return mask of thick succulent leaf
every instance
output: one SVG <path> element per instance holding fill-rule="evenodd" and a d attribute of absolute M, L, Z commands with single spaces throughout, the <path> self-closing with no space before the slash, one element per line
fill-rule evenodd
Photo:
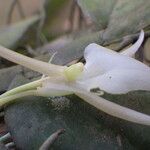
<path fill-rule="evenodd" d="M 115 5 L 117 1 L 117 0 L 91 0 L 93 1 L 89 0 L 77 0 L 84 13 L 89 16 L 90 16 L 90 17 L 96 24 L 99 28 L 106 28 L 106 27 L 108 23 L 111 12 L 112 12 Z"/>
<path fill-rule="evenodd" d="M 11 46 L 15 46 L 13 45 L 17 43 L 16 42 L 20 39 L 30 26 L 34 24 L 39 18 L 39 16 L 33 16 L 29 18 L 22 21 L 18 23 L 13 24 L 9 26 L 1 28 L 0 31 L 0 45 L 2 45 L 8 48 L 13 47 Z"/>
<path fill-rule="evenodd" d="M 92 0 L 94 1 L 88 0 L 78 0 L 78 2 L 84 12 L 89 15 L 99 28 L 99 29 L 104 28 L 105 28 L 104 35 L 103 34 L 104 41 L 109 42 L 109 41 L 117 39 L 129 34 L 135 33 L 140 30 L 150 25 L 150 11 L 149 13 L 150 6 L 150 1 L 144 0 L 122 0 L 124 1 L 118 0 Z"/>
<path fill-rule="evenodd" d="M 70 101 L 69 99 L 60 97 L 47 99 L 38 97 L 39 98 L 31 97 L 26 97 L 23 102 L 14 104 L 7 108 L 5 115 L 5 119 L 12 136 L 18 148 L 24 150 L 28 149 L 29 150 L 38 149 L 45 140 L 53 133 L 59 129 L 65 129 L 65 133 L 59 137 L 52 147 L 54 149 L 64 150 L 68 149 L 74 150 L 78 149 L 80 150 L 84 149 L 88 150 L 92 149 L 99 150 L 100 147 L 103 150 L 109 149 L 114 150 L 120 147 L 117 141 L 116 132 L 111 131 L 111 129 L 107 129 L 102 124 L 103 121 L 97 121 L 97 118 L 91 117 L 87 108 L 86 103 L 82 104 L 82 101 L 75 97 Z M 132 150 L 134 149 L 128 142 L 126 138 L 122 137 L 122 143 L 121 147 L 125 149 Z"/>
<path fill-rule="evenodd" d="M 114 39 L 122 37 L 122 36 L 130 34 L 135 33 L 140 30 L 150 25 L 150 11 L 149 13 L 150 5 L 150 1 L 144 0 L 124 0 L 122 1 L 118 0 L 110 16 L 108 26 L 103 36 L 106 42 L 107 41 L 114 40 Z"/>

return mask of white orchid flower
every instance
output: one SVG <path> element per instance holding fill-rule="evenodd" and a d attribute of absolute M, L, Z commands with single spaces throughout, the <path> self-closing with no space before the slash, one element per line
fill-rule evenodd
<path fill-rule="evenodd" d="M 106 48 L 93 43 L 87 46 L 84 53 L 84 57 L 86 61 L 86 64 L 79 63 L 69 66 L 71 67 L 64 66 L 60 66 L 47 63 L 27 57 L 12 51 L 0 46 L 0 56 L 9 60 L 16 63 L 41 73 L 45 75 L 45 76 L 38 80 L 24 85 L 11 90 L 5 93 L 0 96 L 0 107 L 18 98 L 31 95 L 38 96 L 43 96 L 47 97 L 54 96 L 63 96 L 71 94 L 75 94 L 83 99 L 90 104 L 103 111 L 113 116 L 126 120 L 137 123 L 146 125 L 150 125 L 150 116 L 116 104 L 105 99 L 90 91 L 96 87 L 105 92 L 115 94 L 122 94 L 131 91 L 139 90 L 143 90 L 150 91 L 150 68 L 144 64 L 130 57 L 138 50 L 142 43 L 144 38 L 144 33 L 142 30 L 138 40 L 133 46 L 128 49 L 120 53 L 110 50 Z"/>

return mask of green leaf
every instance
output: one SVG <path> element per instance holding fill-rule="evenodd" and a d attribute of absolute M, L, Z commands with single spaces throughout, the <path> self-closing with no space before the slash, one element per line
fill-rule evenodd
<path fill-rule="evenodd" d="M 99 28 L 99 29 L 106 28 L 109 20 L 110 15 L 113 10 L 114 7 L 116 3 L 116 0 L 78 0 L 78 3 L 82 9 L 85 14 L 90 16 L 90 17 L 95 23 Z"/>
<path fill-rule="evenodd" d="M 107 42 L 109 42 L 113 40 L 115 40 L 129 34 L 135 33 L 139 31 L 144 28 L 148 27 L 150 24 L 150 1 L 144 0 L 118 0 L 119 1 L 113 0 L 92 0 L 94 1 L 88 0 L 78 0 L 78 2 L 82 9 L 85 14 L 88 14 L 95 23 L 99 28 L 99 30 L 103 28 L 105 28 L 105 30 L 103 36 L 103 40 Z"/>
<path fill-rule="evenodd" d="M 52 98 L 48 99 L 40 97 L 25 97 L 24 101 L 16 103 L 7 108 L 5 117 L 6 123 L 16 144 L 18 149 L 26 150 L 28 145 L 28 150 L 38 149 L 45 140 L 53 133 L 59 129 L 65 129 L 65 133 L 59 137 L 53 146 L 53 149 L 66 150 L 66 149 L 71 150 L 75 150 L 77 149 L 82 150 L 86 149 L 87 150 L 93 149 L 96 150 L 100 150 L 98 149 L 104 150 L 108 149 L 115 150 L 121 148 L 117 141 L 116 134 L 121 134 L 117 132 L 117 133 L 110 129 L 105 127 L 106 126 L 101 124 L 103 120 L 98 119 L 90 115 L 90 111 L 92 111 L 84 102 L 76 97 L 69 98 L 61 97 Z M 123 137 L 121 137 L 122 144 L 121 147 L 126 150 L 135 150 L 129 143 L 127 139 Z"/>
<path fill-rule="evenodd" d="M 33 25 L 39 18 L 39 16 L 33 16 L 29 18 L 17 23 L 11 25 L 6 27 L 1 28 L 0 31 L 0 44 L 8 48 L 10 48 L 15 45 L 17 41 L 20 40 L 20 39 L 31 25 Z"/>
<path fill-rule="evenodd" d="M 125 0 L 121 1 L 118 1 L 111 14 L 110 17 L 109 21 L 108 26 L 103 36 L 105 41 L 113 40 L 117 38 L 119 38 L 125 35 L 131 34 L 141 30 L 142 29 L 148 27 L 150 24 L 150 10 L 149 12 L 150 6 L 150 1 L 144 0 Z"/>

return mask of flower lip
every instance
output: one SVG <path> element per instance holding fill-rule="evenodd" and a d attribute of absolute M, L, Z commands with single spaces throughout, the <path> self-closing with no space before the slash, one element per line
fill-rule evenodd
<path fill-rule="evenodd" d="M 93 43 L 87 46 L 85 50 L 84 55 L 86 62 L 83 73 L 81 75 L 79 79 L 78 77 L 77 83 L 84 88 L 84 87 L 89 91 L 94 88 L 98 88 L 105 91 L 105 92 L 113 94 L 123 94 L 131 91 L 140 90 L 144 90 L 149 91 L 150 89 L 150 68 L 144 64 L 135 59 L 130 57 L 135 53 L 142 43 L 144 38 L 144 33 L 145 32 L 141 31 L 139 38 L 135 44 L 128 49 L 123 52 L 119 53 Z"/>

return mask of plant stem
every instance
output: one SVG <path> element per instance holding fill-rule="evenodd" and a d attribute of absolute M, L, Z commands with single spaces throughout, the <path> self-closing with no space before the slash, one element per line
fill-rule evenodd
<path fill-rule="evenodd" d="M 56 141 L 59 136 L 65 132 L 65 130 L 64 129 L 60 129 L 58 130 L 54 133 L 52 135 L 51 134 L 49 138 L 48 136 L 48 138 L 42 145 L 39 149 L 40 150 L 49 150 L 54 142 Z"/>

